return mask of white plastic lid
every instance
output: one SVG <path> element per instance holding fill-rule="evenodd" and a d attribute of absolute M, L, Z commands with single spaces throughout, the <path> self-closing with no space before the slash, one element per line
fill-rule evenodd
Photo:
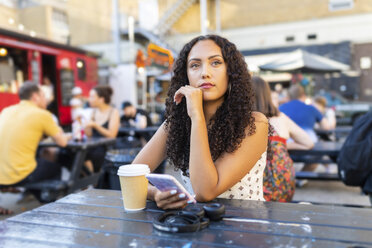
<path fill-rule="evenodd" d="M 149 169 L 148 165 L 144 164 L 131 164 L 129 165 L 124 165 L 120 166 L 118 171 L 117 174 L 119 176 L 138 176 L 145 175 L 150 173 L 150 169 Z"/>

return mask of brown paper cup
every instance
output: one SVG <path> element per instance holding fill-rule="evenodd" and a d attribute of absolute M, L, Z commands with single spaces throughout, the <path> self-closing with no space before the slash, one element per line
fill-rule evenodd
<path fill-rule="evenodd" d="M 149 167 L 147 165 L 139 164 L 128 165 L 120 166 L 119 171 L 118 169 L 118 174 L 120 181 L 122 195 L 123 203 L 125 210 L 130 211 L 138 211 L 144 209 L 146 206 L 146 202 L 148 186 L 148 181 L 145 176 L 146 174 L 150 173 Z"/>

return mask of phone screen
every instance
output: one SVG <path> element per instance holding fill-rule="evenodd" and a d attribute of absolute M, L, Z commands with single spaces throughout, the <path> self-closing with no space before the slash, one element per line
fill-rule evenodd
<path fill-rule="evenodd" d="M 181 191 L 173 181 L 169 179 L 159 178 L 149 178 L 149 181 L 160 190 L 163 191 L 169 191 L 175 189 L 177 190 L 177 193 L 181 193 Z"/>
<path fill-rule="evenodd" d="M 145 176 L 147 177 L 147 178 L 150 182 L 153 185 L 161 191 L 164 191 L 177 190 L 177 193 L 185 193 L 189 200 L 191 200 L 194 202 L 196 202 L 194 198 L 191 195 L 174 177 L 170 175 L 156 174 L 149 174 Z"/>

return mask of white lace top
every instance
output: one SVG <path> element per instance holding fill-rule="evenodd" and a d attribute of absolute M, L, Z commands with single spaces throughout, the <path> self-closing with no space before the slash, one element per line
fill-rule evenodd
<path fill-rule="evenodd" d="M 266 164 L 266 160 L 267 152 L 265 151 L 261 156 L 261 157 L 247 174 L 237 183 L 231 188 L 217 197 L 219 198 L 236 199 L 249 200 L 254 200 L 265 201 L 263 194 L 263 174 Z M 181 173 L 182 181 L 186 189 L 192 194 L 194 194 L 191 183 L 190 178 L 182 175 L 182 171 Z"/>

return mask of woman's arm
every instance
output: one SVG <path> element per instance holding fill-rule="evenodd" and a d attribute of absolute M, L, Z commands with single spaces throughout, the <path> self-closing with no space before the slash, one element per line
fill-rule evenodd
<path fill-rule="evenodd" d="M 256 163 L 267 148 L 268 134 L 268 120 L 263 114 L 256 112 L 253 115 L 255 119 L 256 130 L 255 134 L 245 137 L 239 147 L 232 153 L 228 153 L 222 154 L 214 164 L 209 147 L 208 137 L 205 116 L 204 118 L 202 90 L 187 85 L 177 90 L 174 97 L 176 104 L 180 103 L 183 97 L 186 97 L 187 112 L 191 120 L 190 154 L 189 167 L 190 178 L 194 193 L 196 194 L 196 200 L 201 201 L 209 201 L 215 198 L 230 188 L 245 176 Z"/>
<path fill-rule="evenodd" d="M 287 145 L 287 149 L 305 149 L 303 150 L 311 149 L 314 145 L 313 140 L 312 142 L 311 138 L 306 132 L 287 116 L 283 113 L 281 113 L 285 122 L 285 126 L 289 127 L 288 128 L 289 134 L 291 138 L 292 138 L 294 142 L 288 142 Z"/>
<path fill-rule="evenodd" d="M 213 163 L 209 147 L 208 140 L 207 130 L 204 118 L 192 119 L 191 137 L 190 144 L 190 162 L 189 167 L 192 186 L 198 201 L 210 201 L 230 188 L 245 176 L 256 163 L 267 148 L 268 130 L 268 122 L 265 116 L 260 113 L 254 113 L 256 129 L 255 134 L 245 137 L 237 150 L 232 153 L 225 153 Z"/>
<path fill-rule="evenodd" d="M 92 131 L 92 125 L 89 124 L 93 121 L 90 121 L 86 123 L 84 129 L 85 134 L 89 137 L 91 137 L 93 132 Z"/>
<path fill-rule="evenodd" d="M 89 137 L 93 136 L 92 135 L 92 129 L 89 125 L 89 128 L 87 125 L 84 129 L 85 134 Z"/>
<path fill-rule="evenodd" d="M 151 139 L 139 153 L 133 161 L 132 163 L 135 164 L 147 164 L 150 168 L 151 171 L 154 171 L 159 165 L 166 157 L 166 146 L 167 134 L 165 130 L 165 123 L 163 123 L 158 129 Z"/>
<path fill-rule="evenodd" d="M 165 123 L 163 123 L 154 135 L 132 162 L 134 164 L 147 164 L 150 168 L 153 172 L 166 157 L 166 146 L 167 134 L 165 130 Z M 169 209 L 181 208 L 187 205 L 187 199 L 181 194 L 177 194 L 177 192 L 171 191 L 162 192 L 155 187 L 149 184 L 147 198 L 150 200 L 156 201 L 158 208 Z"/>
<path fill-rule="evenodd" d="M 92 123 L 92 128 L 94 128 L 103 136 L 109 138 L 114 138 L 117 136 L 120 124 L 120 120 L 119 113 L 117 109 L 113 109 L 113 111 L 110 117 L 109 122 L 108 128 L 105 128 L 95 122 Z"/>

